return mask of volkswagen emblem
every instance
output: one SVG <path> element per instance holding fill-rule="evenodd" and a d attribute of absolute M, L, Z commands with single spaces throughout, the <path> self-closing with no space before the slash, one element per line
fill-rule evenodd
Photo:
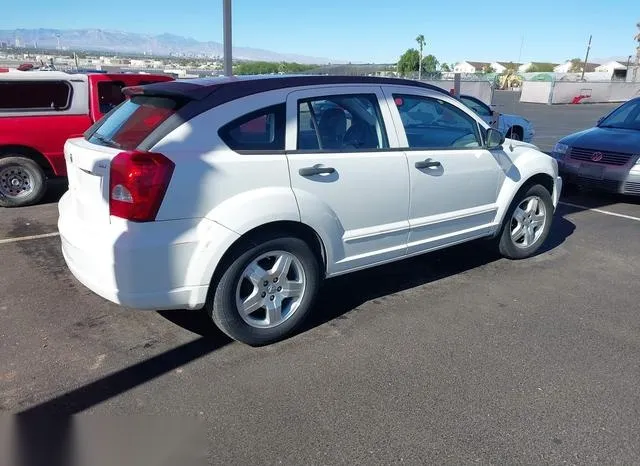
<path fill-rule="evenodd" d="M 601 152 L 594 152 L 591 157 L 591 160 L 595 162 L 598 162 L 602 160 L 603 158 L 603 153 Z"/>

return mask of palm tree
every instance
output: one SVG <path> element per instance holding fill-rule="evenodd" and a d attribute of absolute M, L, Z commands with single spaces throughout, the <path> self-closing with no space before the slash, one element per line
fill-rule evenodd
<path fill-rule="evenodd" d="M 419 61 L 419 80 L 421 79 L 422 63 L 423 48 L 425 44 L 425 40 L 424 35 L 421 34 L 416 37 L 416 40 L 419 46 L 419 52 L 420 56 Z"/>

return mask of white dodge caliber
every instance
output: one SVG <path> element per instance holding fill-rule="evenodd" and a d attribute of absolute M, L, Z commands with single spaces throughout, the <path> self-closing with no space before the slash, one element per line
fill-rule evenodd
<path fill-rule="evenodd" d="M 279 76 L 176 81 L 126 89 L 130 98 L 89 129 L 83 137 L 68 140 L 64 148 L 70 188 L 59 202 L 59 228 L 65 262 L 80 282 L 107 300 L 136 309 L 204 309 L 221 329 L 234 339 L 253 345 L 269 344 L 290 335 L 311 312 L 321 280 L 479 238 L 491 239 L 504 257 L 521 260 L 537 252 L 549 234 L 562 183 L 555 160 L 526 143 L 506 139 L 445 91 L 419 82 L 389 78 L 321 76 Z"/>

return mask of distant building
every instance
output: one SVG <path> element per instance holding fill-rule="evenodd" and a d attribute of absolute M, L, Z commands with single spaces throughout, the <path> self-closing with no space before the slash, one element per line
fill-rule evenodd
<path fill-rule="evenodd" d="M 521 65 L 520 63 L 506 62 L 496 62 L 498 61 L 490 63 L 490 66 L 494 69 L 496 73 L 502 73 L 506 71 L 508 69 L 513 69 L 518 70 Z"/>
<path fill-rule="evenodd" d="M 569 73 L 572 66 L 572 61 L 568 61 L 559 65 L 554 68 L 554 72 L 559 73 Z M 584 70 L 586 73 L 595 72 L 596 68 L 601 64 L 593 63 L 586 63 L 586 66 Z M 582 69 L 584 64 L 582 61 L 580 64 L 580 68 L 578 72 L 582 72 Z"/>
<path fill-rule="evenodd" d="M 491 63 L 487 62 L 462 61 L 455 64 L 453 72 L 458 73 L 481 73 L 485 69 L 491 65 Z"/>
<path fill-rule="evenodd" d="M 595 68 L 595 72 L 605 72 L 610 74 L 614 74 L 614 71 L 619 70 L 626 70 L 627 66 L 624 64 L 617 61 L 610 61 L 600 65 Z"/>

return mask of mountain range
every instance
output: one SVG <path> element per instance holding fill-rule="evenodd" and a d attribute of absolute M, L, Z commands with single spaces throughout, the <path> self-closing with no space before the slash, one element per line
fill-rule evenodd
<path fill-rule="evenodd" d="M 38 48 L 54 49 L 59 46 L 69 50 L 99 51 L 167 56 L 178 54 L 216 56 L 223 57 L 223 44 L 213 41 L 204 42 L 181 36 L 167 33 L 156 35 L 98 29 L 15 29 L 13 30 L 0 30 L 0 42 L 5 42 L 10 45 L 15 45 L 17 40 L 22 47 L 31 47 L 37 44 Z M 284 61 L 308 64 L 325 64 L 331 62 L 331 59 L 294 54 L 282 53 L 262 49 L 246 47 L 233 47 L 233 59 L 248 60 L 258 60 L 276 62 Z"/>

